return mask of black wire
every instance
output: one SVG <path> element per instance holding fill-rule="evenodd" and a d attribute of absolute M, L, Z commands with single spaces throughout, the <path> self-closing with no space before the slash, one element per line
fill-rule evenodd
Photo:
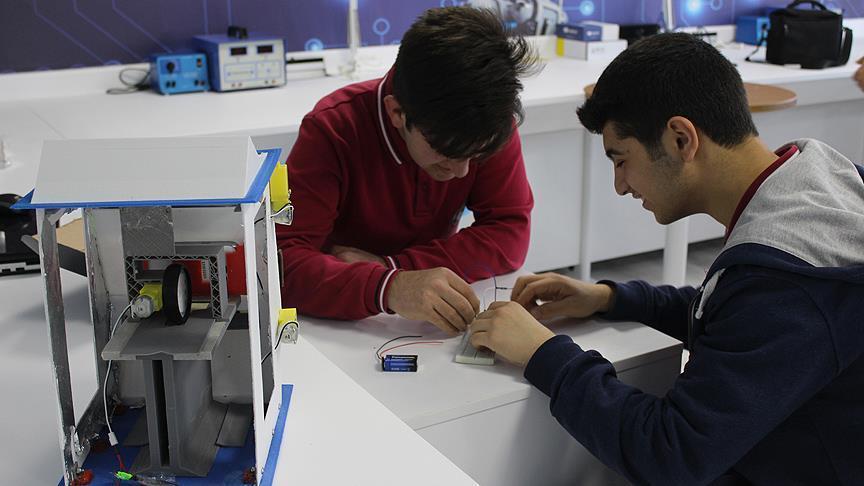
<path fill-rule="evenodd" d="M 424 336 L 416 335 L 403 335 L 405 336 L 400 336 L 392 339 L 388 341 L 383 344 L 377 349 L 375 354 L 379 359 L 380 357 L 379 352 L 388 344 L 395 341 L 400 339 L 411 338 L 421 338 Z"/>
<path fill-rule="evenodd" d="M 498 302 L 497 290 L 512 290 L 513 287 L 498 286 L 497 279 L 495 272 L 487 265 L 478 262 L 470 266 L 474 268 L 479 268 L 485 271 L 490 275 L 493 282 L 493 301 Z M 463 280 L 469 280 L 465 274 L 460 271 Z M 488 288 L 484 289 L 488 291 Z"/>
<path fill-rule="evenodd" d="M 111 88 L 106 91 L 107 94 L 125 94 L 148 89 L 148 82 L 151 74 L 151 70 L 147 69 L 130 67 L 123 69 L 117 74 L 120 81 L 127 88 Z M 123 74 L 129 71 L 134 71 L 143 72 L 144 76 L 138 81 L 133 83 L 124 79 Z"/>
<path fill-rule="evenodd" d="M 492 278 L 494 291 L 493 292 L 494 303 L 498 301 L 497 292 L 499 290 L 512 290 L 513 288 L 514 287 L 499 286 L 497 282 L 497 277 L 496 277 L 493 272 Z M 488 304 L 487 307 L 488 309 Z"/>
<path fill-rule="evenodd" d="M 279 344 L 282 342 L 282 338 L 283 334 L 288 327 L 288 325 L 293 323 L 298 325 L 297 321 L 290 321 L 283 325 L 277 338 L 277 343 L 273 349 L 269 352 L 265 356 L 261 361 L 262 365 L 266 359 L 269 358 L 275 349 L 278 349 Z"/>
<path fill-rule="evenodd" d="M 745 61 L 757 63 L 763 61 L 754 61 L 750 58 L 757 53 L 763 44 L 766 43 L 768 34 L 767 35 L 768 30 L 767 25 L 763 24 L 757 44 L 753 52 L 752 52 L 747 56 L 745 57 Z"/>

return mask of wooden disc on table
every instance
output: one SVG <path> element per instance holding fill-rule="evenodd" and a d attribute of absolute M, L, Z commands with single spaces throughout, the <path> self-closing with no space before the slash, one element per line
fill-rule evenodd
<path fill-rule="evenodd" d="M 745 90 L 747 95 L 748 103 L 751 112 L 761 112 L 776 111 L 786 109 L 795 106 L 797 102 L 797 97 L 796 93 L 790 90 L 776 86 L 752 83 L 744 83 Z M 585 86 L 584 91 L 587 98 L 592 95 L 596 82 Z"/>

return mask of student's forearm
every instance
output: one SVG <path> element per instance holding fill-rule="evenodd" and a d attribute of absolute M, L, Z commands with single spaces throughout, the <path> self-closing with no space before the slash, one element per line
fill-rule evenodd
<path fill-rule="evenodd" d="M 284 307 L 296 307 L 302 313 L 318 317 L 357 320 L 386 311 L 386 305 L 382 306 L 383 297 L 396 271 L 374 263 L 361 263 L 347 264 L 330 255 L 325 254 L 313 249 L 282 244 L 281 256 L 283 263 L 282 302 Z"/>
<path fill-rule="evenodd" d="M 696 291 L 693 287 L 653 286 L 643 281 L 632 281 L 624 283 L 619 283 L 603 281 L 613 287 L 615 295 L 612 308 L 601 317 L 612 320 L 630 320 L 643 323 L 686 343 L 690 306 L 696 295 Z"/>

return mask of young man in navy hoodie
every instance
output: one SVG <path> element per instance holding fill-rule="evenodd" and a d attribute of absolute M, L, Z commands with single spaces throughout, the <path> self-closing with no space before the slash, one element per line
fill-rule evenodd
<path fill-rule="evenodd" d="M 464 330 L 479 310 L 479 300 L 467 282 L 511 271 L 522 266 L 528 247 L 533 198 L 525 173 L 517 127 L 522 118 L 519 77 L 535 69 L 535 59 L 524 38 L 509 38 L 499 19 L 489 11 L 458 7 L 428 10 L 404 35 L 395 64 L 385 77 L 347 86 L 324 97 L 302 121 L 297 140 L 287 160 L 296 210 L 293 225 L 276 230 L 284 271 L 282 302 L 312 316 L 357 320 L 381 312 L 395 312 L 407 318 L 428 321 L 449 333 Z M 474 212 L 475 224 L 457 233 L 459 219 L 465 207 Z"/>
<path fill-rule="evenodd" d="M 643 281 L 586 283 L 550 273 L 518 279 L 510 303 L 495 303 L 473 323 L 473 345 L 490 347 L 501 357 L 525 367 L 525 377 L 551 398 L 551 412 L 569 432 L 602 461 L 636 484 L 676 485 L 707 484 L 864 484 L 864 178 L 864 170 L 827 145 L 812 139 L 795 140 L 773 152 L 762 143 L 752 122 L 742 82 L 734 66 L 710 45 L 686 34 L 663 34 L 644 40 L 618 56 L 603 73 L 590 99 L 578 111 L 581 122 L 592 132 L 602 133 L 606 153 L 613 163 L 615 191 L 639 199 L 662 225 L 695 213 L 707 213 L 726 227 L 725 244 L 699 289 L 649 285 Z M 567 336 L 556 336 L 536 319 L 595 316 L 613 320 L 637 320 L 685 342 L 691 354 L 684 371 L 664 398 L 653 396 L 618 381 L 612 365 L 595 351 L 584 351 Z"/>

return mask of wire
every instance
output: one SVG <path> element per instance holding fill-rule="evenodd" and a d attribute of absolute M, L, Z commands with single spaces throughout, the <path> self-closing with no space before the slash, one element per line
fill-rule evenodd
<path fill-rule="evenodd" d="M 397 340 L 409 338 L 421 338 L 424 336 L 418 335 L 404 335 L 389 340 L 380 346 L 376 351 L 376 355 L 379 359 L 381 358 L 380 351 L 388 344 Z"/>
<path fill-rule="evenodd" d="M 296 321 L 290 321 L 285 323 L 282 328 L 277 338 L 277 342 L 273 349 L 269 352 L 262 358 L 261 363 L 263 364 L 266 359 L 272 355 L 273 351 L 278 348 L 279 344 L 282 342 L 282 338 L 283 334 L 290 324 L 300 324 Z"/>
<path fill-rule="evenodd" d="M 414 342 L 405 343 L 390 347 L 384 350 L 382 354 L 397 348 L 414 345 L 419 344 L 443 344 L 443 341 L 412 341 Z M 379 354 L 379 358 L 382 358 L 381 354 Z"/>
<path fill-rule="evenodd" d="M 151 72 L 151 69 L 146 69 L 134 67 L 130 67 L 121 70 L 118 74 L 118 78 L 125 88 L 111 88 L 106 91 L 107 94 L 126 94 L 148 89 L 149 88 L 148 83 Z M 136 71 L 144 74 L 137 82 L 131 82 L 124 78 L 124 74 L 131 71 Z"/>
<path fill-rule="evenodd" d="M 107 404 L 107 385 L 111 370 L 113 360 L 109 360 L 107 364 L 107 369 L 105 379 L 103 386 L 103 409 L 104 409 L 106 425 L 109 432 L 109 442 L 111 446 L 116 446 L 118 442 L 111 426 Z M 113 337 L 114 332 L 119 325 L 121 320 L 132 307 L 132 303 L 130 302 L 121 313 L 116 320 L 110 331 L 109 340 Z"/>
<path fill-rule="evenodd" d="M 766 62 L 764 61 L 755 61 L 751 59 L 760 49 L 762 47 L 763 43 L 767 42 L 768 32 L 768 24 L 763 24 L 761 29 L 759 38 L 757 39 L 757 43 L 754 50 L 750 54 L 745 57 L 745 61 L 750 62 L 758 63 L 759 62 Z"/>
<path fill-rule="evenodd" d="M 126 468 L 121 455 L 117 446 L 114 446 L 114 449 L 118 463 L 121 469 L 122 470 L 126 470 Z"/>
<path fill-rule="evenodd" d="M 292 203 L 288 202 L 283 205 L 279 210 L 271 214 L 271 216 L 279 213 L 283 210 L 290 204 Z M 266 217 L 266 216 L 256 219 L 253 224 L 257 224 L 267 218 Z"/>

